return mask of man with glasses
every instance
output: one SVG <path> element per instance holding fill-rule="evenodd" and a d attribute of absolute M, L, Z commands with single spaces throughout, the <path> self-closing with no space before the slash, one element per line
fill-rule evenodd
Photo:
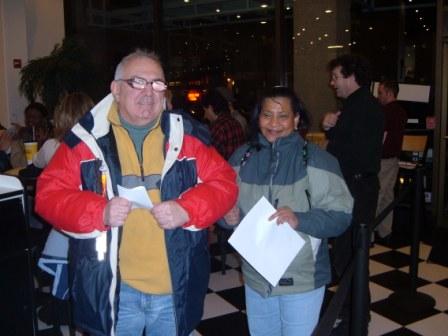
<path fill-rule="evenodd" d="M 142 335 L 143 329 L 147 335 L 189 335 L 201 319 L 209 274 L 207 228 L 231 208 L 236 201 L 237 191 L 234 172 L 211 145 L 207 130 L 188 116 L 164 110 L 166 83 L 160 62 L 155 54 L 138 50 L 124 58 L 117 67 L 110 94 L 92 109 L 68 134 L 38 182 L 37 211 L 49 222 L 70 236 L 69 264 L 74 321 L 76 326 L 92 335 Z M 149 198 L 154 206 L 150 209 L 119 195 L 118 187 L 143 189 L 143 198 Z"/>

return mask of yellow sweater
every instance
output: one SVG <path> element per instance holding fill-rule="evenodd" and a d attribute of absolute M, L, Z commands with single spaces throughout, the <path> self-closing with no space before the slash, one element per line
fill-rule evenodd
<path fill-rule="evenodd" d="M 170 275 L 165 244 L 164 232 L 149 211 L 145 209 L 133 209 L 129 214 L 123 228 L 122 239 L 119 254 L 119 264 L 122 281 L 134 288 L 145 293 L 156 294 L 167 294 L 172 292 Z M 150 181 L 160 181 L 164 161 L 163 152 L 163 135 L 159 120 L 144 140 L 142 153 L 143 181 L 138 158 L 134 145 L 127 132 L 121 125 L 115 103 L 109 114 L 109 119 L 112 125 L 116 140 L 124 184 L 128 181 L 140 181 L 142 185 L 146 185 L 149 197 L 154 205 L 160 203 L 160 191 L 158 185 Z"/>

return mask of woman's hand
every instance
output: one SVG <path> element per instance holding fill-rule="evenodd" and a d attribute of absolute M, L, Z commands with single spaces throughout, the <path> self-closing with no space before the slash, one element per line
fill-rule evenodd
<path fill-rule="evenodd" d="M 299 221 L 298 219 L 292 210 L 288 207 L 282 207 L 277 209 L 277 210 L 274 214 L 269 217 L 269 220 L 277 219 L 276 221 L 278 225 L 282 224 L 286 222 L 294 229 L 297 229 L 299 225 Z"/>
<path fill-rule="evenodd" d="M 235 205 L 224 217 L 225 220 L 227 224 L 233 226 L 238 224 L 240 220 L 240 211 L 237 205 Z"/>

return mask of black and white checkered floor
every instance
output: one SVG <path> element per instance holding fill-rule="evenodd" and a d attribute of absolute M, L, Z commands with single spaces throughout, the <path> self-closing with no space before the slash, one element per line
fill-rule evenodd
<path fill-rule="evenodd" d="M 426 261 L 432 247 L 425 243 L 420 243 L 420 256 L 417 286 L 418 292 L 429 294 L 437 301 L 433 310 L 422 313 L 405 313 L 391 307 L 386 300 L 390 294 L 408 284 L 409 258 L 410 250 L 409 243 L 400 243 L 399 240 L 386 245 L 376 244 L 370 251 L 370 288 L 372 301 L 371 308 L 371 321 L 369 325 L 369 335 L 413 335 L 436 336 L 448 335 L 448 265 L 437 264 Z M 245 315 L 244 294 L 238 258 L 232 253 L 227 254 L 225 275 L 221 273 L 221 265 L 218 246 L 216 242 L 216 236 L 211 234 L 211 271 L 209 289 L 205 302 L 205 309 L 203 319 L 194 334 L 203 336 L 236 335 L 240 336 L 249 335 Z M 69 335 L 69 329 L 65 326 L 61 326 L 62 335 Z M 49 327 L 39 320 L 39 330 Z M 329 297 L 335 288 L 331 286 L 328 290 Z"/>

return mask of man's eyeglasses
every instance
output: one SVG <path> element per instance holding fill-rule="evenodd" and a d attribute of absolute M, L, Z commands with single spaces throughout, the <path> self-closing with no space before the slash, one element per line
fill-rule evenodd
<path fill-rule="evenodd" d="M 152 89 L 157 92 L 161 92 L 166 90 L 167 89 L 167 85 L 164 81 L 160 80 L 147 81 L 146 79 L 139 77 L 133 77 L 129 79 L 117 79 L 117 81 L 123 81 L 125 82 L 131 87 L 138 90 L 142 90 L 144 89 L 149 85 L 151 85 Z"/>

